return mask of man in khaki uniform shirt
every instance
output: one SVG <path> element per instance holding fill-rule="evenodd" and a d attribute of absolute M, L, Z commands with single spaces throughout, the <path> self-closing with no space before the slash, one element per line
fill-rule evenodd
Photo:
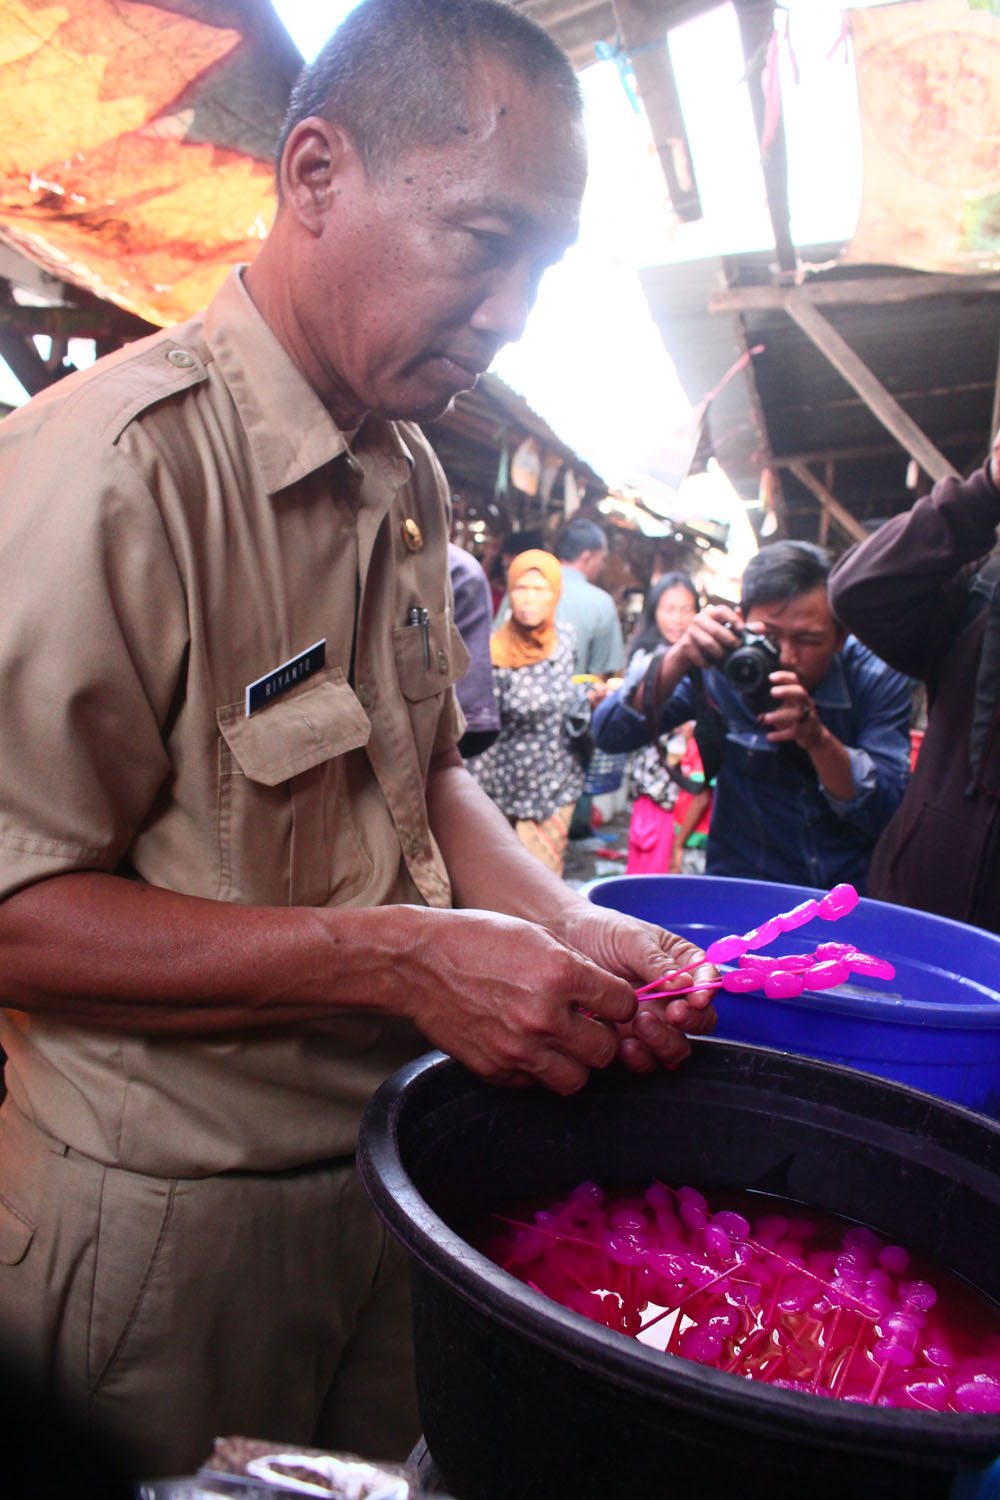
<path fill-rule="evenodd" d="M 254 266 L 231 275 L 205 313 L 61 382 L 0 425 L 0 588 L 4 602 L 0 744 L 0 1039 L 9 1057 L 0 1149 L 0 1327 L 9 1346 L 91 1419 L 135 1473 L 186 1472 L 226 1430 L 402 1458 L 417 1434 L 406 1349 L 405 1278 L 358 1185 L 351 1162 L 359 1116 L 374 1087 L 402 1061 L 436 1044 L 491 1081 L 572 1091 L 617 1055 L 639 1071 L 686 1055 L 684 1032 L 709 1028 L 708 991 L 635 1016 L 634 985 L 703 955 L 661 930 L 591 907 L 530 859 L 465 771 L 455 748 L 463 727 L 452 688 L 467 659 L 450 617 L 445 480 L 414 421 L 437 416 L 521 329 L 542 271 L 574 238 L 585 170 L 576 79 L 545 34 L 497 0 L 363 0 L 296 88 L 281 146 L 277 221 Z"/>

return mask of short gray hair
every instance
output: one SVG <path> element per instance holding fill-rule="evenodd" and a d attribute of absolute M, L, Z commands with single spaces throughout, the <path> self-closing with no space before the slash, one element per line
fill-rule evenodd
<path fill-rule="evenodd" d="M 544 86 L 576 116 L 582 112 L 582 94 L 570 61 L 541 25 L 503 0 L 364 0 L 345 17 L 313 62 L 305 67 L 294 85 L 276 149 L 277 171 L 290 134 L 299 122 L 314 115 L 342 125 L 349 132 L 369 176 L 376 179 L 406 151 L 416 146 L 440 146 L 468 132 L 467 84 L 477 58 L 496 57 L 529 82 Z"/>

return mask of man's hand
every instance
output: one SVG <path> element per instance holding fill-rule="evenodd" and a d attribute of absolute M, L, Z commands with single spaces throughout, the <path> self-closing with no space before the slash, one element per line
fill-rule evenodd
<path fill-rule="evenodd" d="M 731 653 L 737 643 L 738 634 L 742 629 L 742 619 L 736 611 L 724 604 L 709 605 L 694 617 L 677 643 L 666 650 L 660 661 L 655 696 L 657 702 L 668 697 L 693 668 L 699 668 L 718 663 Z M 642 712 L 642 687 L 640 683 L 631 697 L 631 707 Z"/>
<path fill-rule="evenodd" d="M 592 1069 L 606 1067 L 617 1055 L 637 1072 L 650 1072 L 658 1063 L 676 1067 L 692 1050 L 684 1033 L 705 1034 L 715 1026 L 711 981 L 718 973 L 696 946 L 649 923 L 580 903 L 556 937 L 535 924 L 489 912 L 413 910 L 418 924 L 407 952 L 407 991 L 397 1008 L 412 1019 L 426 1038 L 488 1081 L 513 1087 L 538 1082 L 558 1093 L 571 1094 L 583 1087 Z M 634 988 L 670 973 L 671 988 L 684 989 L 702 980 L 709 987 L 674 1001 L 660 999 L 637 1005 Z"/>
<path fill-rule="evenodd" d="M 758 716 L 760 723 L 768 729 L 767 740 L 777 743 L 791 742 L 808 751 L 818 747 L 825 733 L 808 691 L 793 672 L 780 670 L 770 674 L 771 694 L 777 706 Z"/>
<path fill-rule="evenodd" d="M 405 962 L 406 993 L 400 997 L 399 1011 L 411 1018 L 426 1038 L 490 1082 L 516 1086 L 537 1082 L 563 1095 L 582 1089 L 591 1069 L 606 1067 L 620 1052 L 616 1026 L 630 1021 L 636 1009 L 634 990 L 628 982 L 533 923 L 484 911 L 413 910 L 416 919 Z"/>
<path fill-rule="evenodd" d="M 701 982 L 707 987 L 675 1000 L 643 1001 L 627 1024 L 619 1025 L 621 1059 L 636 1072 L 650 1072 L 658 1063 L 673 1068 L 691 1053 L 686 1034 L 708 1034 L 718 1021 L 711 1002 L 716 988 L 711 982 L 718 977 L 716 968 L 705 961 L 704 952 L 693 944 L 653 924 L 596 907 L 574 913 L 564 929 L 566 940 L 606 969 L 620 975 L 636 988 L 669 974 L 665 988 L 682 989 Z"/>
<path fill-rule="evenodd" d="M 830 795 L 843 802 L 849 802 L 857 795 L 850 758 L 847 748 L 822 722 L 807 690 L 793 672 L 780 670 L 770 674 L 771 693 L 779 706 L 759 716 L 759 722 L 766 728 L 768 741 L 795 743 L 808 754 L 821 784 Z"/>
<path fill-rule="evenodd" d="M 703 667 L 717 663 L 730 654 L 736 644 L 736 637 L 743 627 L 743 621 L 738 612 L 724 604 L 713 604 L 700 611 L 686 628 L 674 651 L 683 657 L 689 666 Z"/>
<path fill-rule="evenodd" d="M 676 990 L 717 975 L 700 949 L 656 926 L 594 906 L 531 856 L 465 768 L 441 757 L 432 767 L 428 790 L 432 824 L 451 876 L 456 909 L 449 912 L 396 908 L 417 913 L 416 939 L 404 942 L 407 970 L 416 965 L 419 981 L 408 1013 L 429 1039 L 493 1081 L 521 1084 L 536 1080 L 564 1094 L 584 1086 L 589 1068 L 605 1065 L 618 1055 L 637 1071 L 649 1071 L 660 1061 L 672 1067 L 691 1051 L 683 1032 L 710 1031 L 715 1019 L 708 988 L 677 1001 L 644 1002 L 637 1010 L 634 988 L 679 969 L 697 970 L 697 977 L 678 976 L 670 982 Z"/>
<path fill-rule="evenodd" d="M 1000 491 L 1000 430 L 993 439 L 989 463 L 989 473 L 996 490 Z"/>

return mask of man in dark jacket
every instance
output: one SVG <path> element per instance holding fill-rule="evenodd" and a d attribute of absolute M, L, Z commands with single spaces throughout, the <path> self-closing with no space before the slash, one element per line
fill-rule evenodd
<path fill-rule="evenodd" d="M 907 512 L 894 517 L 842 559 L 831 576 L 831 601 L 840 620 L 893 666 L 927 683 L 929 711 L 927 728 L 913 776 L 902 803 L 877 844 L 869 877 L 869 895 L 1000 931 L 1000 597 L 996 585 L 1000 570 L 988 554 L 995 550 L 1000 519 L 1000 436 L 995 438 L 989 462 L 969 479 L 945 478 Z"/>

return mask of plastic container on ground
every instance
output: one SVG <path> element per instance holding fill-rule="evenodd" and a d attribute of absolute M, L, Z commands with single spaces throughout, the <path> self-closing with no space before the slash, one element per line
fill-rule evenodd
<path fill-rule="evenodd" d="M 853 912 L 835 922 L 818 919 L 770 943 L 764 952 L 779 954 L 808 951 L 825 941 L 843 941 L 893 962 L 897 972 L 894 981 L 853 981 L 835 989 L 782 1000 L 768 999 L 761 991 L 740 995 L 718 992 L 716 1037 L 762 1045 L 861 1069 L 933 1093 L 979 1111 L 1000 1117 L 1000 936 L 941 917 L 863 898 Z M 660 875 L 611 877 L 594 882 L 585 890 L 592 903 L 653 922 L 706 947 L 717 937 L 748 931 L 766 918 L 823 893 L 803 887 L 726 878 Z"/>
<path fill-rule="evenodd" d="M 565 1190 L 588 1178 L 607 1186 L 660 1180 L 678 1186 L 754 1188 L 866 1223 L 889 1240 L 948 1266 L 995 1299 L 1000 1298 L 1000 1124 L 924 1094 L 858 1072 L 761 1048 L 702 1040 L 679 1070 L 637 1077 L 616 1063 L 572 1097 L 490 1087 L 438 1053 L 419 1060 L 390 1078 L 368 1106 L 361 1132 L 358 1168 L 381 1216 L 412 1257 L 417 1377 L 424 1436 L 449 1491 L 465 1500 L 590 1500 L 647 1496 L 749 1500 L 805 1495 L 816 1500 L 947 1500 L 956 1476 L 985 1469 L 1000 1451 L 1000 1415 L 942 1414 L 850 1403 L 753 1382 L 652 1349 L 556 1304 L 473 1249 L 474 1227 L 484 1215 Z"/>

